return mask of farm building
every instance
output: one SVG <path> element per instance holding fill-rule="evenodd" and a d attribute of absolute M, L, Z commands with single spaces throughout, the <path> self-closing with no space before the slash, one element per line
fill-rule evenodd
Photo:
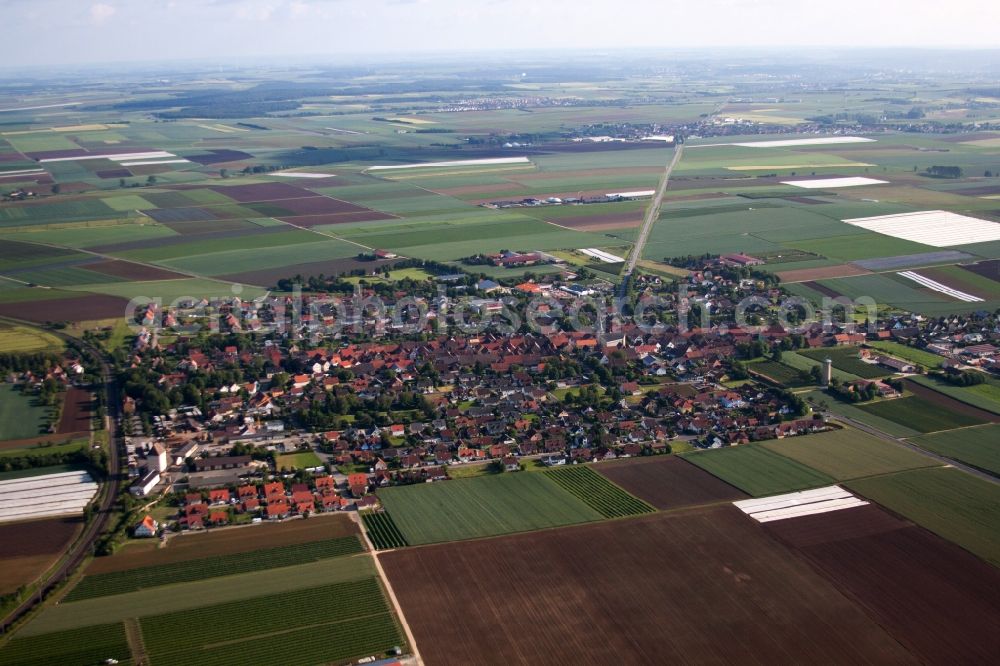
<path fill-rule="evenodd" d="M 147 514 L 139 524 L 133 529 L 133 536 L 137 538 L 150 538 L 156 536 L 159 526 L 158 522 L 149 515 Z"/>
<path fill-rule="evenodd" d="M 149 469 L 145 475 L 135 481 L 130 488 L 130 492 L 135 496 L 139 497 L 148 495 L 160 482 L 161 478 L 160 472 L 155 469 Z"/>

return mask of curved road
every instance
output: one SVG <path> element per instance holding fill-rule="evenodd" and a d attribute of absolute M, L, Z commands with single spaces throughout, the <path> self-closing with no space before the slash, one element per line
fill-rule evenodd
<path fill-rule="evenodd" d="M 627 290 L 627 286 L 637 263 L 641 258 L 643 250 L 653 226 L 657 220 L 664 195 L 669 183 L 671 173 L 683 154 L 684 143 L 677 143 L 674 150 L 673 158 L 666 167 L 651 204 L 647 209 L 643 223 L 633 248 L 628 257 L 622 273 L 623 280 L 621 284 L 620 294 L 623 298 Z"/>
<path fill-rule="evenodd" d="M 40 584 L 33 594 L 0 621 L 0 634 L 5 634 L 13 624 L 40 604 L 49 593 L 71 575 L 91 552 L 93 544 L 103 532 L 110 518 L 111 510 L 120 490 L 121 482 L 120 456 L 117 418 L 120 404 L 117 393 L 117 385 L 103 351 L 79 339 L 59 331 L 44 329 L 48 332 L 67 341 L 71 341 L 87 349 L 99 360 L 107 405 L 106 425 L 109 435 L 109 460 L 108 481 L 101 486 L 99 503 L 93 518 L 79 537 L 64 554 L 61 563 Z M 0 316 L 0 321 L 38 328 L 35 323 Z"/>

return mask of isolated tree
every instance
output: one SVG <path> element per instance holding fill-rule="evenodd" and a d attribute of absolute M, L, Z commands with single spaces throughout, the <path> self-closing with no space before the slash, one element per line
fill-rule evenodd
<path fill-rule="evenodd" d="M 148 185 L 155 185 L 157 181 L 157 179 L 155 175 L 149 175 L 146 181 L 147 186 Z"/>
<path fill-rule="evenodd" d="M 55 195 L 55 194 L 59 194 L 61 189 L 60 185 L 57 183 L 51 186 L 51 193 Z"/>
<path fill-rule="evenodd" d="M 219 172 L 220 177 L 224 179 L 229 177 L 229 173 L 227 168 L 221 168 Z"/>
<path fill-rule="evenodd" d="M 120 178 L 119 183 L 119 187 L 122 188 L 126 187 L 126 181 L 124 178 Z"/>

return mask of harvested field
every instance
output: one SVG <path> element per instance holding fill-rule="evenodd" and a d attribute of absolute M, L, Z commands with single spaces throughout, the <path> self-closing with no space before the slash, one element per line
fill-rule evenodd
<path fill-rule="evenodd" d="M 360 222 L 397 219 L 398 216 L 367 209 L 363 209 L 359 211 L 335 214 L 325 214 L 301 216 L 283 216 L 278 219 L 282 221 L 295 226 L 306 228 L 324 225 L 331 225 Z"/>
<path fill-rule="evenodd" d="M 94 263 L 84 265 L 80 268 L 98 273 L 135 281 L 148 281 L 180 279 L 188 276 L 161 268 L 144 265 L 122 260 L 105 260 Z"/>
<path fill-rule="evenodd" d="M 66 517 L 24 522 L 0 524 L 0 561 L 4 562 L 0 570 L 0 595 L 13 592 L 19 587 L 29 583 L 39 576 L 53 564 L 82 528 L 83 522 L 78 518 L 70 518 Z"/>
<path fill-rule="evenodd" d="M 593 230 L 598 231 L 612 229 L 634 228 L 640 226 L 642 222 L 642 212 L 632 211 L 628 212 L 589 216 L 579 216 L 559 218 L 551 221 L 560 225 L 576 229 Z"/>
<path fill-rule="evenodd" d="M 780 280 L 787 283 L 802 282 L 811 282 L 817 280 L 829 279 L 866 274 L 871 271 L 852 264 L 840 264 L 838 265 L 806 269 L 794 269 L 775 273 Z"/>
<path fill-rule="evenodd" d="M 826 514 L 796 518 L 768 523 L 766 529 L 780 540 L 799 552 L 839 588 L 853 597 L 896 639 L 925 663 L 990 663 L 1000 651 L 1000 571 L 965 551 L 922 529 L 895 518 L 876 506 L 869 505 Z"/>
<path fill-rule="evenodd" d="M 830 298 L 838 298 L 844 295 L 843 294 L 834 289 L 815 281 L 808 281 L 803 282 L 804 286 Z"/>
<path fill-rule="evenodd" d="M 592 468 L 630 493 L 651 504 L 658 509 L 670 509 L 743 499 L 749 496 L 738 489 L 681 458 L 674 456 L 657 456 L 626 459 L 596 465 Z"/>
<path fill-rule="evenodd" d="M 229 186 L 214 186 L 209 189 L 241 203 L 292 199 L 316 196 L 313 192 L 287 183 L 277 182 Z"/>
<path fill-rule="evenodd" d="M 93 396 L 89 391 L 75 387 L 71 387 L 66 392 L 57 430 L 57 434 L 64 436 L 72 433 L 89 432 L 91 428 L 91 416 L 94 403 Z"/>
<path fill-rule="evenodd" d="M 252 159 L 252 155 L 241 151 L 226 149 L 214 149 L 205 154 L 186 156 L 187 160 L 200 164 L 204 166 L 248 159 Z"/>
<path fill-rule="evenodd" d="M 336 514 L 331 516 L 316 516 L 312 519 L 263 524 L 196 534 L 187 533 L 171 538 L 166 547 L 150 552 L 132 554 L 127 551 L 114 556 L 94 559 L 85 571 L 87 575 L 125 571 L 141 567 L 172 564 L 205 558 L 250 552 L 259 549 L 306 543 L 358 534 L 358 527 L 344 515 Z"/>
<path fill-rule="evenodd" d="M 973 264 L 959 266 L 964 270 L 969 271 L 977 275 L 988 278 L 995 281 L 1000 282 L 1000 260 L 995 259 L 993 260 L 983 261 Z"/>
<path fill-rule="evenodd" d="M 730 505 L 500 538 L 394 551 L 380 557 L 427 664 L 787 663 L 790 656 L 819 663 L 910 662 L 913 657 L 824 579 Z M 503 589 L 497 589 L 497 572 L 503 572 Z"/>
<path fill-rule="evenodd" d="M 50 299 L 31 302 L 0 303 L 0 315 L 36 322 L 63 321 L 86 321 L 119 317 L 124 315 L 128 300 L 113 296 L 93 294 L 83 294 L 79 297 Z"/>

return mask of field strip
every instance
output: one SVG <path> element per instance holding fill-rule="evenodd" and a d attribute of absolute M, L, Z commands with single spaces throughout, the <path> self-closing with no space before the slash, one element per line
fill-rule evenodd
<path fill-rule="evenodd" d="M 378 165 L 369 167 L 364 171 L 377 171 L 443 167 L 466 166 L 501 164 L 531 164 L 530 159 L 524 155 L 519 157 L 490 158 L 478 159 L 419 163 L 400 165 Z"/>
<path fill-rule="evenodd" d="M 912 271 L 897 272 L 897 274 L 914 281 L 934 291 L 939 292 L 965 302 L 983 302 L 984 299 L 952 288 Z"/>
<path fill-rule="evenodd" d="M 781 181 L 782 184 L 808 189 L 834 188 L 864 186 L 882 184 L 888 184 L 888 181 L 864 177 L 843 177 L 839 178 L 830 178 L 790 181 Z"/>
<path fill-rule="evenodd" d="M 803 168 L 835 168 L 858 167 L 873 167 L 878 165 L 869 163 L 857 162 L 841 162 L 833 164 L 800 164 L 778 165 L 745 165 L 726 167 L 727 170 L 739 172 L 744 171 L 769 170 L 800 169 Z"/>
<path fill-rule="evenodd" d="M 259 571 L 174 584 L 132 592 L 57 604 L 44 609 L 38 617 L 21 631 L 21 635 L 33 635 L 87 626 L 94 623 L 92 618 L 98 617 L 107 622 L 118 621 L 198 608 L 205 605 L 205 599 L 211 599 L 215 603 L 238 601 L 321 585 L 360 580 L 373 576 L 373 563 L 366 552 L 353 555 L 323 559 L 304 564 L 267 570 L 265 576 Z"/>

